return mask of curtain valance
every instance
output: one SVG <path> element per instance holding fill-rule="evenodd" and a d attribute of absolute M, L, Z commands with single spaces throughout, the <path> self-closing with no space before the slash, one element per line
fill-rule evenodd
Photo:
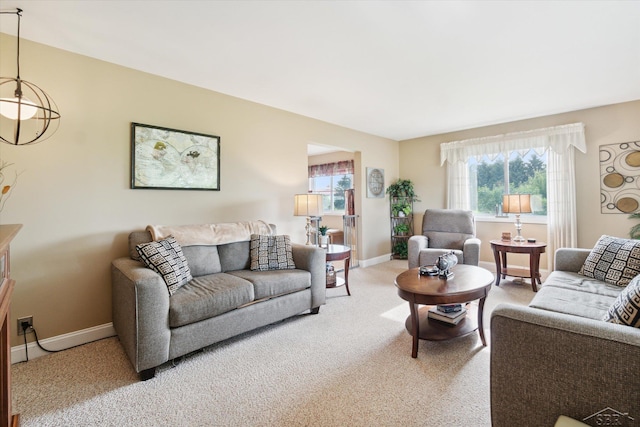
<path fill-rule="evenodd" d="M 446 162 L 452 164 L 459 161 L 466 162 L 468 158 L 486 155 L 494 155 L 511 151 L 525 152 L 534 149 L 540 154 L 548 149 L 558 154 L 564 154 L 571 145 L 586 154 L 586 145 L 583 122 L 564 125 L 521 132 L 508 133 L 500 135 L 449 142 L 441 144 L 441 166 Z"/>
<path fill-rule="evenodd" d="M 345 160 L 347 161 L 342 161 L 331 163 L 315 165 L 310 165 L 308 168 L 308 173 L 310 178 L 321 176 L 330 176 L 337 175 L 354 174 L 354 160 Z"/>

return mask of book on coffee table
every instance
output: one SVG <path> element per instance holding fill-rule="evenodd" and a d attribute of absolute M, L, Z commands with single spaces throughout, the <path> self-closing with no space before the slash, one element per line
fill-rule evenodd
<path fill-rule="evenodd" d="M 463 306 L 461 311 L 450 312 L 446 313 L 438 310 L 437 307 L 433 307 L 428 310 L 428 316 L 429 318 L 437 320 L 454 325 L 457 325 L 461 320 L 465 318 L 467 310 Z"/>
<path fill-rule="evenodd" d="M 436 305 L 438 311 L 441 312 L 447 313 L 452 312 L 457 312 L 461 311 L 463 307 L 461 303 L 456 304 Z"/>

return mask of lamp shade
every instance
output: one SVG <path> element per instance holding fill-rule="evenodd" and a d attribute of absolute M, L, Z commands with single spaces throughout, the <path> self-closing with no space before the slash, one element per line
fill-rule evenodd
<path fill-rule="evenodd" d="M 322 194 L 296 194 L 294 198 L 294 216 L 306 216 L 310 217 L 315 216 L 320 216 L 323 214 L 322 199 Z"/>
<path fill-rule="evenodd" d="M 502 209 L 504 213 L 512 213 L 516 214 L 527 213 L 532 213 L 530 200 L 531 196 L 528 194 L 507 194 L 503 196 Z"/>

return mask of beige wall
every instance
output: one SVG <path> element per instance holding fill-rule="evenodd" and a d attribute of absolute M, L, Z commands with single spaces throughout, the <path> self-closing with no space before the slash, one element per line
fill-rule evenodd
<path fill-rule="evenodd" d="M 353 152 L 360 170 L 356 170 L 356 210 L 360 217 L 360 260 L 382 259 L 389 254 L 389 200 L 367 198 L 362 186 L 366 167 L 384 168 L 386 186 L 400 177 L 414 180 L 422 202 L 415 204 L 416 211 L 445 206 L 445 170 L 439 166 L 439 143 L 448 141 L 582 121 L 587 125 L 588 154 L 577 154 L 579 246 L 591 246 L 601 234 L 626 235 L 632 223 L 625 215 L 600 215 L 598 157 L 599 145 L 640 139 L 640 101 L 568 113 L 406 141 L 399 143 L 173 81 L 23 40 L 21 54 L 22 77 L 41 86 L 55 99 L 63 116 L 60 128 L 51 139 L 31 147 L 0 146 L 0 158 L 14 164 L 21 173 L 16 189 L 0 216 L 0 224 L 20 223 L 25 225 L 12 246 L 12 273 L 17 282 L 12 308 L 13 344 L 20 344 L 15 334 L 15 318 L 32 314 L 41 339 L 111 322 L 110 260 L 126 254 L 127 232 L 152 224 L 178 224 L 263 219 L 277 224 L 280 232 L 290 234 L 294 241 L 304 242 L 304 219 L 292 216 L 293 194 L 307 191 L 307 143 L 335 146 Z M 129 129 L 131 121 L 221 136 L 221 191 L 129 190 L 130 148 Z M 14 75 L 15 38 L 0 33 L 0 75 Z M 479 225 L 479 235 L 486 241 L 507 225 Z M 415 223 L 419 229 L 422 217 L 418 214 Z M 482 259 L 490 257 L 484 247 Z"/>
<path fill-rule="evenodd" d="M 11 312 L 12 342 L 18 345 L 15 327 L 17 317 L 32 315 L 40 338 L 52 337 L 111 322 L 110 261 L 126 254 L 127 233 L 149 224 L 182 224 L 261 219 L 277 224 L 280 232 L 290 234 L 295 242 L 304 242 L 304 218 L 293 217 L 293 194 L 307 191 L 307 143 L 330 145 L 358 153 L 360 164 L 385 168 L 389 177 L 398 176 L 398 143 L 221 94 L 23 40 L 21 48 L 22 77 L 39 85 L 54 98 L 62 115 L 61 127 L 50 139 L 34 146 L 18 147 L 1 144 L 0 158 L 15 165 L 21 174 L 15 191 L 0 215 L 0 222 L 25 224 L 12 246 L 12 275 L 17 281 Z M 136 122 L 221 136 L 221 191 L 130 190 L 130 122 Z M 358 197 L 356 203 L 361 219 L 361 259 L 375 258 L 388 253 L 388 230 L 376 223 L 380 218 L 362 213 L 378 210 L 387 201 Z M 0 75 L 15 75 L 15 46 L 15 38 L 0 33 Z M 363 171 L 357 171 L 356 182 L 363 180 Z"/>
<path fill-rule="evenodd" d="M 429 208 L 440 208 L 446 206 L 446 169 L 440 167 L 439 143 L 534 129 L 577 122 L 583 122 L 586 126 L 587 154 L 576 152 L 577 214 L 578 247 L 592 247 L 599 237 L 604 234 L 627 237 L 629 229 L 636 223 L 624 214 L 601 214 L 600 202 L 599 146 L 602 145 L 640 140 L 640 100 L 630 102 L 519 121 L 404 141 L 400 141 L 400 168 L 403 178 L 410 179 L 415 182 L 417 192 L 423 201 L 415 205 L 417 213 Z M 513 225 L 501 223 L 477 223 L 478 234 L 483 241 L 481 260 L 492 262 L 492 258 L 486 242 L 499 236 L 499 231 L 513 231 Z M 525 224 L 523 228 L 525 236 L 532 232 L 539 240 L 546 240 L 546 232 L 537 226 Z M 421 226 L 422 216 L 418 215 L 416 222 L 417 229 Z"/>

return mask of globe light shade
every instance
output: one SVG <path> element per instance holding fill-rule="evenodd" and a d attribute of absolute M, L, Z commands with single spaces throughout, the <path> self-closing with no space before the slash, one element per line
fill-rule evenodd
<path fill-rule="evenodd" d="M 0 10 L 0 14 L 15 14 L 18 19 L 16 43 L 16 77 L 0 77 L 0 141 L 12 145 L 27 145 L 45 140 L 55 133 L 59 124 L 60 115 L 54 101 L 46 92 L 36 85 L 20 78 L 20 23 L 23 10 L 17 7 L 15 11 L 8 11 Z"/>
<path fill-rule="evenodd" d="M 36 114 L 38 110 L 36 104 L 24 97 L 22 99 L 15 97 L 13 98 L 0 98 L 0 114 L 12 120 L 27 120 L 33 118 Z"/>
<path fill-rule="evenodd" d="M 27 81 L 15 78 L 0 77 L 0 141 L 12 145 L 27 145 L 43 141 L 53 135 L 59 126 L 60 118 L 56 104 L 50 96 L 36 85 Z"/>

